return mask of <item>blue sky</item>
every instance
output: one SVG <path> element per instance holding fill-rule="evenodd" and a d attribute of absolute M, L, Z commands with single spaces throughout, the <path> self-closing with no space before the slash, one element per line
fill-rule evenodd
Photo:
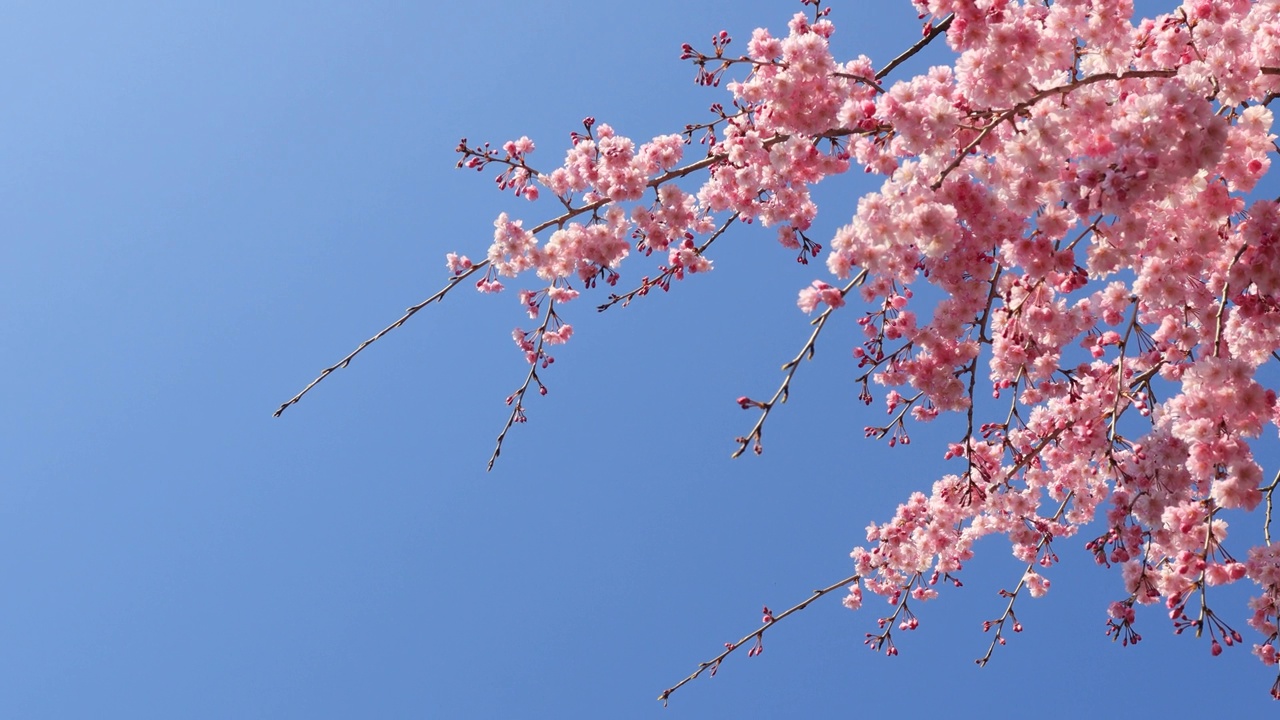
<path fill-rule="evenodd" d="M 1273 710 L 1270 673 L 1239 647 L 1214 660 L 1205 641 L 1175 637 L 1159 609 L 1140 615 L 1143 644 L 1123 650 L 1103 636 L 1106 603 L 1123 595 L 1117 576 L 1094 567 L 1080 541 L 1062 541 L 1050 595 L 1018 604 L 1025 629 L 981 671 L 971 662 L 987 648 L 980 621 L 997 615 L 1022 570 L 999 540 L 985 541 L 961 588 L 919 608 L 921 630 L 897 637 L 902 655 L 886 660 L 862 647 L 880 604 L 852 614 L 831 597 L 772 630 L 761 658 L 731 657 L 716 678 L 684 686 L 665 711 L 655 696 L 757 624 L 762 603 L 778 611 L 851 572 L 847 551 L 904 498 L 944 471 L 941 441 L 955 425 L 917 429 L 908 451 L 862 440 L 862 427 L 883 417 L 858 403 L 851 378 L 852 313 L 831 327 L 767 431 L 764 457 L 728 459 L 752 419 L 732 402 L 739 395 L 768 396 L 809 331 L 794 294 L 822 271 L 801 267 L 760 227 L 741 228 L 716 246 L 714 273 L 601 315 L 593 295 L 565 308 L 578 333 L 545 375 L 551 394 L 529 404 L 530 423 L 514 429 L 492 474 L 483 469 L 525 367 L 509 336 L 524 319 L 514 297 L 458 292 L 376 345 L 278 420 L 270 413 L 323 367 L 442 284 L 446 251 L 481 253 L 503 208 L 538 221 L 553 209 L 496 193 L 486 175 L 454 170 L 457 139 L 502 141 L 528 134 L 540 144 L 534 163 L 550 167 L 587 114 L 639 139 L 679 130 L 727 94 L 695 87 L 678 47 L 727 28 L 740 49 L 756 25 L 782 30 L 799 3 L 705 3 L 513 3 L 479 4 L 226 2 L 197 9 L 162 3 L 8 3 L 0 11 L 0 194 L 0 314 L 5 332 L 0 425 L 0 716 L 17 718 L 772 717 L 835 712 L 1033 712 L 1042 717 L 1108 716 L 1138 706 L 1154 714 L 1201 705 L 1235 716 Z M 836 7 L 837 47 L 884 61 L 919 37 L 914 11 L 907 5 Z M 846 222 L 868 181 L 854 176 L 825 186 L 816 239 Z M 1221 611 L 1244 632 L 1242 591 L 1220 591 Z M 645 273 L 636 261 L 622 283 Z"/>

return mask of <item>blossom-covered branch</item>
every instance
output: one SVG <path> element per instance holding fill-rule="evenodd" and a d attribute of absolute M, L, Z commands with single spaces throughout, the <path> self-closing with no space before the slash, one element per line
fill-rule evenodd
<path fill-rule="evenodd" d="M 1254 446 L 1263 433 L 1280 427 L 1280 401 L 1261 378 L 1280 348 L 1280 199 L 1255 197 L 1278 151 L 1270 102 L 1280 94 L 1280 0 L 1190 0 L 1157 17 L 1135 18 L 1128 0 L 913 0 L 923 24 L 920 41 L 877 71 L 866 55 L 840 62 L 830 52 L 835 23 L 817 0 L 805 0 L 782 36 L 756 29 L 741 56 L 730 55 L 731 36 L 721 31 L 708 52 L 683 47 L 700 83 L 730 92 L 705 121 L 640 144 L 588 117 L 557 168 L 538 170 L 528 163 L 535 144 L 527 136 L 496 147 L 459 144 L 460 167 L 497 170 L 497 186 L 531 202 L 550 192 L 558 210 L 531 229 L 504 212 L 483 261 L 449 254 L 450 283 L 427 303 L 482 270 L 477 288 L 498 293 L 507 281 L 526 283 L 519 300 L 541 326 L 514 334 L 531 367 L 500 437 L 524 417 L 524 394 L 550 362 L 542 345 L 567 340 L 573 328 L 558 315 L 582 291 L 619 282 L 629 256 L 658 254 L 657 268 L 628 293 L 611 295 L 601 309 L 714 268 L 706 251 L 737 221 L 776 228 L 778 242 L 801 264 L 822 255 L 833 278 L 816 278 L 798 292 L 798 309 L 819 316 L 770 400 L 738 399 L 761 414 L 733 455 L 760 451 L 764 420 L 788 395 L 795 372 L 829 322 L 848 317 L 864 334 L 855 349 L 860 401 L 885 403 L 889 422 L 864 425 L 866 437 L 909 445 L 908 424 L 962 411 L 968 422 L 938 454 L 956 469 L 906 498 L 888 523 L 872 523 L 852 556 L 858 579 L 845 604 L 857 610 L 865 588 L 895 607 L 868 644 L 897 651 L 889 633 L 915 621 L 914 604 L 934 599 L 940 577 L 957 582 L 978 538 L 1000 534 L 1028 567 L 995 626 L 995 647 L 1019 593 L 1044 594 L 1056 555 L 1047 547 L 1098 519 L 1107 529 L 1084 546 L 1101 564 L 1118 566 L 1126 597 L 1107 609 L 1107 633 L 1132 645 L 1135 606 L 1164 602 L 1176 629 L 1208 630 L 1213 655 L 1242 641 L 1208 606 L 1208 587 L 1249 580 L 1259 587 L 1249 624 L 1262 635 L 1253 652 L 1267 665 L 1277 666 L 1280 546 L 1270 543 L 1271 498 Z M 816 242 L 814 185 L 857 168 L 883 179 L 878 190 L 863 195 L 828 243 Z M 1265 498 L 1264 542 L 1236 558 L 1225 551 L 1226 510 L 1255 511 Z M 929 44 L 944 37 L 954 60 L 892 81 Z M 416 313 L 412 311 L 317 378 L 282 410 L 369 344 Z M 700 158 L 683 157 L 696 142 L 707 147 Z"/>

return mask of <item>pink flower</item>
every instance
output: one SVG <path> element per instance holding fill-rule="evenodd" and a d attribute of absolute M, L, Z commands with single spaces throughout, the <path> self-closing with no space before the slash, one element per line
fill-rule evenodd
<path fill-rule="evenodd" d="M 472 261 L 466 256 L 460 256 L 455 253 L 448 253 L 446 257 L 447 260 L 446 265 L 450 272 L 456 275 L 461 274 L 472 267 Z"/>
<path fill-rule="evenodd" d="M 821 280 L 814 280 L 809 287 L 802 289 L 799 294 L 797 304 L 800 309 L 807 313 L 812 313 L 820 301 L 832 308 L 838 308 L 844 306 L 845 302 L 842 294 L 839 289 L 831 286 Z"/>
<path fill-rule="evenodd" d="M 550 345 L 562 344 L 568 341 L 573 333 L 573 329 L 572 325 L 565 323 L 555 330 L 549 330 L 543 333 L 543 341 Z"/>
<path fill-rule="evenodd" d="M 1051 583 L 1048 579 L 1033 571 L 1028 571 L 1023 578 L 1032 597 L 1037 598 L 1043 597 L 1047 593 Z"/>

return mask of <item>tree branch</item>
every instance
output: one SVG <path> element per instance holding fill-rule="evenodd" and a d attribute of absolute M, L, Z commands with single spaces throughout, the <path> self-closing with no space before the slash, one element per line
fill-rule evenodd
<path fill-rule="evenodd" d="M 636 295 L 644 296 L 654 287 L 660 287 L 665 291 L 670 287 L 670 278 L 676 273 L 676 268 L 665 268 L 656 281 L 651 281 L 646 277 L 640 286 L 624 294 L 611 294 L 607 302 L 597 306 L 597 311 L 602 312 L 620 302 L 625 308 Z M 730 225 L 738 219 L 740 213 L 733 213 L 719 228 L 714 231 L 708 239 L 695 250 L 695 254 L 700 258 L 713 242 L 726 232 Z"/>
<path fill-rule="evenodd" d="M 1082 87 L 1109 80 L 1139 79 L 1161 77 L 1175 77 L 1178 71 L 1174 69 L 1163 69 L 1109 73 L 1099 73 L 1062 85 L 1037 92 L 1028 99 L 1015 105 L 1000 113 L 979 132 L 977 136 L 960 150 L 950 164 L 941 171 L 931 188 L 935 190 L 939 189 L 948 175 L 957 168 L 982 141 L 986 139 L 996 127 L 1044 99 L 1060 94 L 1066 94 Z"/>
<path fill-rule="evenodd" d="M 740 445 L 731 457 L 736 458 L 742 455 L 750 444 L 754 444 L 754 452 L 759 455 L 762 451 L 761 435 L 764 423 L 773 407 L 780 402 L 785 403 L 789 393 L 789 385 L 802 360 L 814 357 L 816 341 L 834 308 L 830 306 L 810 323 L 816 327 L 797 355 L 781 367 L 787 373 L 778 389 L 769 401 L 763 402 L 748 401 L 743 407 L 749 407 L 752 403 L 763 411 L 749 434 L 735 439 Z M 864 281 L 869 273 L 864 269 L 840 291 L 842 297 Z"/>
<path fill-rule="evenodd" d="M 861 578 L 856 574 L 825 588 L 813 591 L 810 597 L 787 610 L 773 617 L 772 622 L 767 622 L 735 643 L 726 644 L 726 649 L 712 660 L 701 663 L 695 671 L 673 686 L 663 691 L 657 698 L 666 706 L 670 695 L 682 686 L 698 677 L 704 672 L 710 669 L 713 675 L 723 659 L 743 645 L 762 636 L 764 632 L 778 622 L 790 615 L 805 608 L 819 598 L 836 590 L 856 582 Z"/>
<path fill-rule="evenodd" d="M 946 32 L 954 20 L 954 13 L 944 19 L 927 34 L 910 48 L 891 61 L 883 68 L 876 73 L 875 79 L 880 80 L 887 76 L 890 72 L 922 50 L 936 38 Z"/>
<path fill-rule="evenodd" d="M 486 260 L 475 264 L 463 273 L 451 277 L 443 288 L 433 295 L 419 303 L 407 309 L 401 317 L 362 343 L 358 347 L 337 363 L 325 369 L 295 396 L 283 404 L 273 413 L 273 417 L 279 417 L 289 407 L 297 403 L 314 387 L 334 371 L 347 367 L 352 360 L 367 347 L 395 329 L 406 323 L 411 317 L 431 303 L 441 301 L 444 296 L 462 281 L 489 265 L 490 261 Z"/>

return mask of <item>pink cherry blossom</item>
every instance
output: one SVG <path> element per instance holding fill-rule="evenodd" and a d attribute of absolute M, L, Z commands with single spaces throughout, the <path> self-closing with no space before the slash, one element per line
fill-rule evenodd
<path fill-rule="evenodd" d="M 537 171 L 528 164 L 535 143 L 524 136 L 496 150 L 459 144 L 460 167 L 498 166 L 498 185 L 550 208 L 537 226 L 500 214 L 484 262 L 448 254 L 452 283 L 481 270 L 480 291 L 500 291 L 499 277 L 538 278 L 519 302 L 542 326 L 512 336 L 533 367 L 511 399 L 513 422 L 523 422 L 522 397 L 552 360 L 542 346 L 568 342 L 574 330 L 558 309 L 597 284 L 633 283 L 636 289 L 601 307 L 713 270 L 712 244 L 740 221 L 775 228 L 787 264 L 824 253 L 828 277 L 797 291 L 800 311 L 825 309 L 772 401 L 738 400 L 761 419 L 738 443 L 760 451 L 763 421 L 779 406 L 828 317 L 852 313 L 862 336 L 854 350 L 859 399 L 870 405 L 880 392 L 892 417 L 886 426 L 866 426 L 866 436 L 909 445 L 908 424 L 958 412 L 958 431 L 938 452 L 938 479 L 910 493 L 888 522 L 867 525 L 864 546 L 854 547 L 846 607 L 861 609 L 864 591 L 882 596 L 895 608 L 867 645 L 896 655 L 891 632 L 919 625 L 909 605 L 938 597 L 937 578 L 956 579 L 983 537 L 1000 535 L 1025 570 L 1005 593 L 1006 613 L 985 623 L 994 649 L 1022 627 L 1013 609 L 1024 587 L 1031 599 L 1045 595 L 1058 553 L 1082 547 L 1104 566 L 1116 565 L 1118 600 L 1098 610 L 1112 636 L 1137 643 L 1135 607 L 1163 603 L 1176 632 L 1206 635 L 1214 656 L 1244 641 L 1210 606 L 1222 597 L 1208 588 L 1247 580 L 1257 586 L 1249 625 L 1260 634 L 1253 651 L 1264 664 L 1276 665 L 1280 551 L 1257 531 L 1229 538 L 1229 523 L 1269 517 L 1275 488 L 1254 445 L 1280 428 L 1280 408 L 1268 369 L 1280 352 L 1280 200 L 1255 196 L 1277 152 L 1273 105 L 1280 92 L 1280 0 L 1190 0 L 1171 13 L 1136 19 L 1131 0 L 912 0 L 924 23 L 921 45 L 947 43 L 950 63 L 910 72 L 863 56 L 837 60 L 830 43 L 842 21 L 812 1 L 779 33 L 756 29 L 741 58 L 730 55 L 728 33 L 717 34 L 709 52 L 683 47 L 700 83 L 729 91 L 707 119 L 639 144 L 608 124 L 586 119 L 557 167 Z M 853 169 L 874 176 L 879 188 L 835 210 L 838 226 L 827 243 L 814 228 L 819 212 L 814 186 Z"/>

